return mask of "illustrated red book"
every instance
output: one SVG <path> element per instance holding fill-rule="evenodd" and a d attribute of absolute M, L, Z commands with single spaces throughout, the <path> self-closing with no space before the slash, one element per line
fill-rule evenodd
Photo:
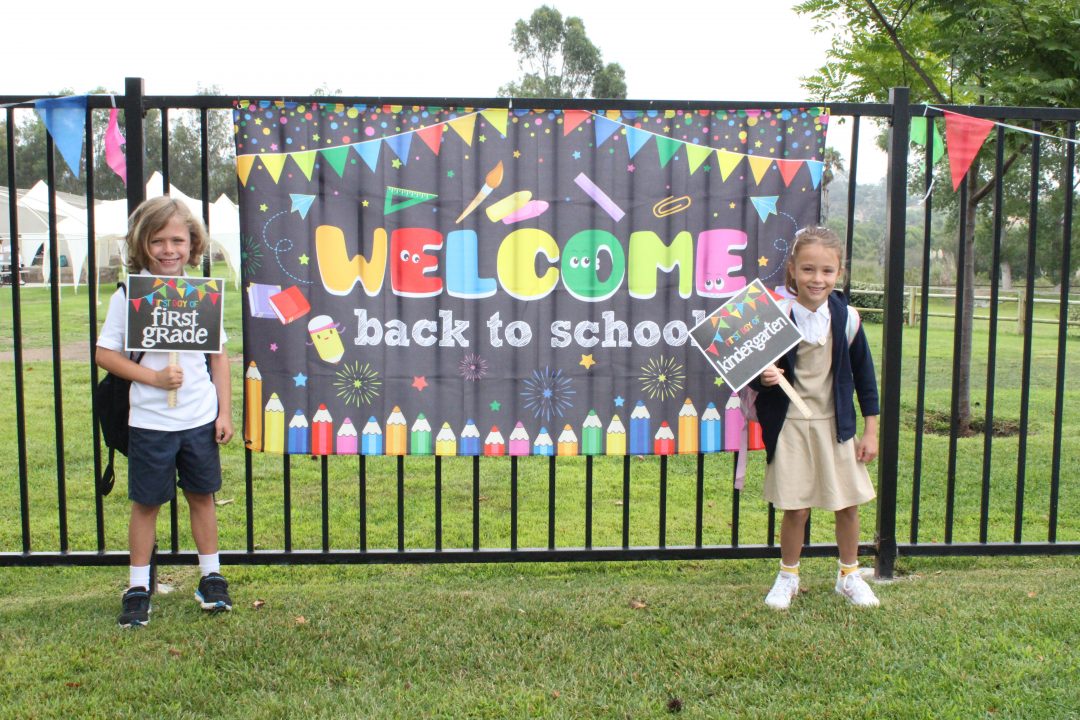
<path fill-rule="evenodd" d="M 288 324 L 308 313 L 311 309 L 309 302 L 296 286 L 291 286 L 285 290 L 270 296 L 268 300 L 274 312 L 283 324 Z"/>

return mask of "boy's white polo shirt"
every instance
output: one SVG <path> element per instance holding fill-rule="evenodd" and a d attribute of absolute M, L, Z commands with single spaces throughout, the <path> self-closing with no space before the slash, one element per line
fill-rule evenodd
<path fill-rule="evenodd" d="M 177 391 L 176 407 L 168 407 L 166 390 L 136 382 L 131 382 L 129 425 L 139 428 L 170 431 L 190 429 L 204 425 L 216 419 L 218 414 L 217 394 L 207 368 L 206 355 L 198 352 L 178 352 L 179 363 L 183 373 L 183 383 Z M 118 288 L 111 298 L 105 321 L 97 341 L 97 346 L 125 354 L 126 293 Z M 159 370 L 168 366 L 169 352 L 146 352 L 139 363 L 153 370 Z M 226 338 L 222 330 L 223 345 Z"/>

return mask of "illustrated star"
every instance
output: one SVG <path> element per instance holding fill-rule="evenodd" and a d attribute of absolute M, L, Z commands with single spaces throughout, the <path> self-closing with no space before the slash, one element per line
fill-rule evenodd
<path fill-rule="evenodd" d="M 616 407 L 624 407 L 625 399 L 621 396 L 616 396 L 614 399 L 614 403 Z"/>
<path fill-rule="evenodd" d="M 513 153 L 513 157 L 516 159 L 520 158 L 521 154 L 520 150 L 515 150 Z"/>
<path fill-rule="evenodd" d="M 264 203 L 260 205 L 260 211 L 264 212 L 268 211 L 268 205 Z"/>
<path fill-rule="evenodd" d="M 391 163 L 393 168 L 395 169 L 399 169 L 402 165 L 400 159 L 396 158 Z"/>
<path fill-rule="evenodd" d="M 759 148 L 762 146 L 762 142 L 759 140 L 757 141 L 755 141 L 755 148 Z"/>
<path fill-rule="evenodd" d="M 278 150 L 278 146 L 276 143 L 272 143 L 270 147 L 271 151 L 276 151 Z"/>
<path fill-rule="evenodd" d="M 414 376 L 412 384 L 418 391 L 421 391 L 428 386 L 425 376 Z"/>
<path fill-rule="evenodd" d="M 629 172 L 633 172 L 636 170 L 636 166 L 633 164 L 628 164 L 627 167 L 627 171 Z"/>
<path fill-rule="evenodd" d="M 764 267 L 768 266 L 769 261 L 768 260 L 765 256 L 760 256 L 762 257 L 759 257 L 757 262 L 758 262 L 759 267 Z"/>
<path fill-rule="evenodd" d="M 362 202 L 362 206 L 364 207 L 368 207 L 370 203 L 369 202 L 368 200 L 363 200 Z"/>
<path fill-rule="evenodd" d="M 269 348 L 272 352 L 276 352 L 278 349 L 278 344 L 276 343 L 270 343 Z"/>
<path fill-rule="evenodd" d="M 454 177 L 454 171 L 452 170 L 448 170 L 447 173 L 447 177 L 451 179 Z"/>
<path fill-rule="evenodd" d="M 499 411 L 501 407 L 501 404 L 496 400 L 497 401 L 492 401 L 489 406 L 492 411 Z"/>
<path fill-rule="evenodd" d="M 582 354 L 579 364 L 586 368 L 587 370 L 597 363 L 593 358 L 593 354 Z"/>
<path fill-rule="evenodd" d="M 262 119 L 260 118 L 256 118 L 254 122 L 256 124 L 254 125 L 261 126 L 262 124 Z"/>
<path fill-rule="evenodd" d="M 309 263 L 310 257 L 305 254 L 301 254 L 298 259 L 301 265 L 308 265 Z"/>
<path fill-rule="evenodd" d="M 295 384 L 295 387 L 306 387 L 306 383 L 308 378 L 303 373 L 299 373 L 292 378 Z"/>
<path fill-rule="evenodd" d="M 714 379 L 713 384 L 718 387 L 722 387 L 724 385 L 724 381 L 718 376 Z"/>
<path fill-rule="evenodd" d="M 731 209 L 735 209 L 736 205 L 737 204 L 733 201 L 729 203 L 729 208 Z"/>
<path fill-rule="evenodd" d="M 574 151 L 571 156 L 575 159 L 580 159 L 581 155 L 580 151 Z"/>
<path fill-rule="evenodd" d="M 316 133 L 312 135 L 312 140 L 313 142 L 317 142 L 320 138 L 319 134 L 317 133 Z"/>
<path fill-rule="evenodd" d="M 711 167 L 709 164 L 705 164 L 703 167 L 704 172 L 708 173 L 709 172 L 711 171 Z"/>
<path fill-rule="evenodd" d="M 482 142 L 486 142 L 486 136 L 482 134 L 478 137 L 479 142 L 484 143 Z"/>

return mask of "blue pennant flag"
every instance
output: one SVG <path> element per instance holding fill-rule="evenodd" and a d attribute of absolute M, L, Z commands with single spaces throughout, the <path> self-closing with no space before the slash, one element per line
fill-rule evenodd
<path fill-rule="evenodd" d="M 69 168 L 77 179 L 80 175 L 80 163 L 82 154 L 87 104 L 87 95 L 81 95 L 37 100 L 34 104 L 35 110 L 43 122 Z"/>

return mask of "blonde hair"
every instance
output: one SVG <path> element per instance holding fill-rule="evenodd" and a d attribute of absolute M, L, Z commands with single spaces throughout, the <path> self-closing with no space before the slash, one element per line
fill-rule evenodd
<path fill-rule="evenodd" d="M 794 237 L 788 261 L 785 268 L 785 288 L 794 294 L 798 294 L 798 290 L 793 273 L 793 269 L 797 254 L 800 249 L 808 245 L 818 245 L 836 251 L 839 262 L 839 269 L 842 270 L 844 266 L 844 246 L 838 235 L 831 229 L 821 226 L 807 226 L 797 231 Z"/>
<path fill-rule="evenodd" d="M 143 201 L 130 216 L 125 241 L 127 248 L 127 269 L 131 272 L 139 272 L 149 267 L 151 259 L 149 250 L 151 240 L 155 234 L 165 227 L 174 216 L 178 217 L 188 228 L 191 238 L 188 262 L 188 266 L 197 267 L 209 244 L 208 236 L 202 221 L 193 215 L 185 203 L 167 196 L 163 196 Z"/>

